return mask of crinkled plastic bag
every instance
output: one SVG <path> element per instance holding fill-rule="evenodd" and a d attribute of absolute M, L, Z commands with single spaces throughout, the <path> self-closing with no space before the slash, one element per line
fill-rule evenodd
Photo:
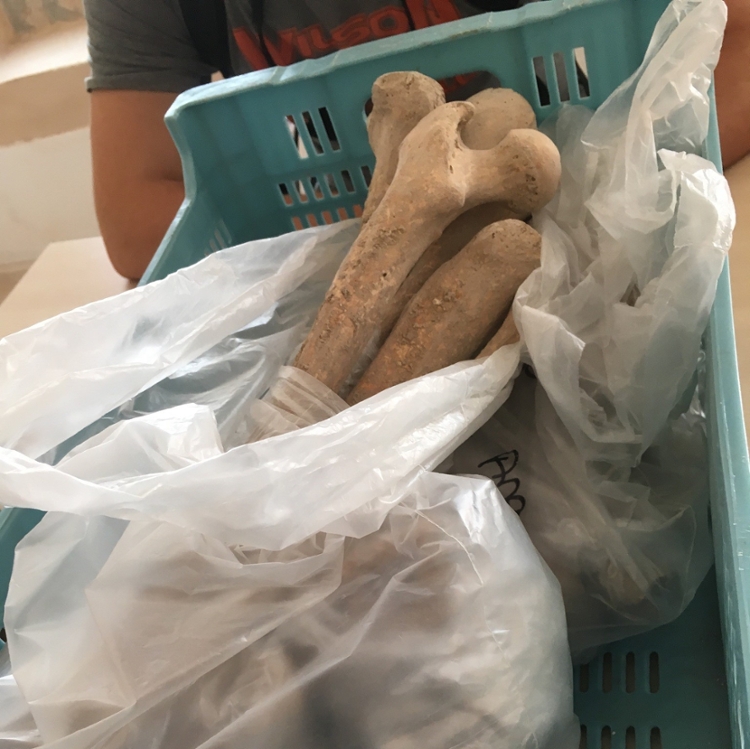
<path fill-rule="evenodd" d="M 61 603 L 49 600 L 53 589 L 68 611 L 57 633 L 67 635 L 65 653 L 53 656 L 51 673 L 40 666 L 51 657 L 30 625 L 10 639 L 11 653 L 35 656 L 15 671 L 47 746 L 143 747 L 158 739 L 160 747 L 273 747 L 388 746 L 409 747 L 577 747 L 578 732 L 572 706 L 572 681 L 559 585 L 536 553 L 520 523 L 489 482 L 422 474 L 378 531 L 359 540 L 324 533 L 278 553 L 225 545 L 214 538 L 188 533 L 169 524 L 113 521 L 49 514 L 18 550 L 19 565 L 39 564 L 39 552 L 56 541 L 55 558 L 25 577 L 27 605 L 20 611 L 12 601 L 8 614 L 14 629 L 24 620 L 40 622 L 44 613 Z"/>
<path fill-rule="evenodd" d="M 540 384 L 525 372 L 517 379 L 510 400 L 453 455 L 453 471 L 463 474 L 481 474 L 493 478 L 511 506 L 517 510 L 533 541 L 561 583 L 565 598 L 571 650 L 579 658 L 586 659 L 597 646 L 623 639 L 676 617 L 687 607 L 713 560 L 708 524 L 708 470 L 703 415 L 696 396 L 690 409 L 668 424 L 633 470 L 611 470 L 605 478 L 597 475 L 595 484 L 588 466 Z"/>
<path fill-rule="evenodd" d="M 507 399 L 519 362 L 519 346 L 509 347 L 484 362 L 467 362 L 398 387 L 342 412 L 284 365 L 304 336 L 357 226 L 325 227 L 225 251 L 157 283 L 76 311 L 0 341 L 5 370 L 0 372 L 0 436 L 0 490 L 14 506 L 41 508 L 49 513 L 19 546 L 5 612 L 15 683 L 7 686 L 12 724 L 0 726 L 0 736 L 61 749 L 119 747 L 308 747 L 350 745 L 567 749 L 577 747 L 578 731 L 572 705 L 572 676 L 560 587 L 490 482 L 428 474 Z M 268 391 L 277 413 L 330 419 L 246 445 L 256 423 L 251 409 Z"/>
<path fill-rule="evenodd" d="M 42 741 L 27 705 L 12 675 L 8 674 L 0 679 L 0 742 L 0 746 L 16 749 L 36 749 L 42 745 Z"/>
<path fill-rule="evenodd" d="M 0 746 L 15 749 L 35 749 L 41 745 L 42 741 L 27 705 L 19 689 L 11 672 L 11 666 L 7 647 L 0 652 Z"/>
<path fill-rule="evenodd" d="M 708 131 L 710 74 L 718 57 L 726 16 L 722 0 L 675 0 L 660 20 L 642 67 L 593 114 L 582 107 L 567 107 L 544 127 L 562 151 L 563 177 L 560 193 L 534 221 L 543 238 L 541 266 L 519 290 L 513 313 L 539 384 L 521 384 L 510 402 L 455 455 L 452 471 L 494 475 L 507 497 L 514 501 L 535 544 L 562 582 L 574 655 L 582 659 L 598 646 L 671 621 L 685 609 L 712 563 L 708 517 L 707 461 L 703 415 L 695 395 L 701 345 L 736 219 L 728 186 L 713 164 L 699 155 Z"/>
<path fill-rule="evenodd" d="M 248 409 L 248 442 L 253 442 L 282 434 L 317 423 L 345 410 L 348 406 L 346 402 L 327 387 L 305 372 L 293 367 L 287 366 L 280 369 L 278 376 L 262 399 L 254 401 Z"/>
<path fill-rule="evenodd" d="M 559 196 L 538 216 L 537 225 L 543 235 L 542 266 L 524 283 L 513 312 L 539 379 L 586 460 L 632 467 L 660 432 L 691 383 L 697 367 L 701 345 L 736 219 L 727 182 L 710 161 L 697 154 L 708 135 L 710 75 L 719 55 L 727 11 L 723 0 L 675 0 L 660 20 L 642 67 L 593 114 L 581 107 L 568 107 L 546 128 L 562 152 L 563 178 Z"/>

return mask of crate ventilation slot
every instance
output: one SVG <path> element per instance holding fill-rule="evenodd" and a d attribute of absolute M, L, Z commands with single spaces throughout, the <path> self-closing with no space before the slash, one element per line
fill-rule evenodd
<path fill-rule="evenodd" d="M 341 150 L 339 138 L 329 111 L 325 106 L 318 109 L 318 110 L 328 141 L 332 151 L 336 152 Z"/>
<path fill-rule="evenodd" d="M 635 727 L 631 726 L 626 729 L 626 738 L 625 749 L 637 749 L 636 738 L 636 731 Z"/>
<path fill-rule="evenodd" d="M 300 159 L 307 159 L 311 155 L 318 156 L 328 153 L 341 151 L 341 147 L 336 129 L 330 113 L 326 107 L 321 107 L 316 110 L 304 111 L 296 115 L 289 114 L 285 116 L 285 124 L 291 138 L 294 147 Z"/>
<path fill-rule="evenodd" d="M 587 725 L 581 725 L 580 749 L 612 749 L 614 733 L 610 726 L 606 726 L 601 730 L 600 742 L 597 747 L 596 742 L 590 743 L 589 740 Z M 638 745 L 636 741 L 636 728 L 630 725 L 625 732 L 625 749 L 638 749 Z M 662 749 L 660 731 L 657 727 L 651 731 L 651 736 L 650 749 Z M 658 743 L 654 744 L 655 738 Z"/>
<path fill-rule="evenodd" d="M 626 656 L 625 689 L 628 694 L 635 692 L 636 685 L 635 660 L 635 653 L 629 652 Z"/>
<path fill-rule="evenodd" d="M 291 219 L 294 230 L 301 230 L 306 228 L 337 223 L 343 221 L 356 217 L 362 217 L 363 209 L 360 204 L 354 204 L 351 208 L 347 209 L 343 207 L 336 209 L 335 213 L 327 210 L 317 213 L 308 213 L 301 216 L 293 216 Z"/>
<path fill-rule="evenodd" d="M 537 56 L 532 59 L 532 66 L 536 81 L 538 101 L 539 105 L 543 107 L 571 101 L 582 101 L 590 97 L 588 65 L 584 47 L 578 47 L 566 53 L 559 51 L 547 56 Z"/>
<path fill-rule="evenodd" d="M 291 227 L 296 231 L 310 227 L 333 224 L 363 215 L 363 206 L 361 202 L 353 203 L 349 202 L 367 193 L 372 177 L 371 167 L 365 164 L 355 169 L 332 172 L 277 183 L 278 192 L 284 207 L 294 214 L 290 216 Z M 342 200 L 346 201 L 345 205 L 331 205 L 331 201 L 338 202 Z"/>
<path fill-rule="evenodd" d="M 283 182 L 277 184 L 283 204 L 288 207 L 310 204 L 311 200 L 316 201 L 337 198 L 345 194 L 354 195 L 358 190 L 367 191 L 371 177 L 371 169 L 366 165 L 360 168 L 360 176 L 356 184 L 350 171 L 346 170 L 336 174 L 329 173 L 305 179 L 298 179 L 289 183 Z"/>
<path fill-rule="evenodd" d="M 355 187 L 350 172 L 347 170 L 343 170 L 341 174 L 344 182 L 344 188 L 347 192 L 351 193 L 355 193 Z"/>
<path fill-rule="evenodd" d="M 582 664 L 579 669 L 579 691 L 582 693 L 587 693 L 589 690 L 589 664 Z"/>
<path fill-rule="evenodd" d="M 660 673 L 659 656 L 657 652 L 652 652 L 649 659 L 649 689 L 652 694 L 659 692 L 660 686 Z"/>
<path fill-rule="evenodd" d="M 586 99 L 590 97 L 589 76 L 586 52 L 584 47 L 579 47 L 573 50 L 575 64 L 577 73 L 578 93 L 580 99 Z"/>
<path fill-rule="evenodd" d="M 608 652 L 604 654 L 602 661 L 602 690 L 605 694 L 612 692 L 613 682 L 613 660 L 612 653 Z"/>
<path fill-rule="evenodd" d="M 643 677 L 647 675 L 648 691 L 653 694 L 658 693 L 660 689 L 660 662 L 658 652 L 653 652 L 648 655 L 648 667 L 641 671 L 638 665 L 639 660 L 634 652 L 628 652 L 624 658 L 624 664 L 620 659 L 620 655 L 616 660 L 611 651 L 603 654 L 600 661 L 601 667 L 601 682 L 592 683 L 592 672 L 590 664 L 583 664 L 577 668 L 577 688 L 580 693 L 586 693 L 593 689 L 608 694 L 622 687 L 621 677 L 618 672 L 624 666 L 624 689 L 627 694 L 632 694 L 639 689 L 639 684 L 644 685 Z M 647 687 L 641 686 L 641 690 Z"/>
<path fill-rule="evenodd" d="M 230 232 L 224 221 L 220 220 L 214 232 L 213 237 L 209 239 L 207 252 L 203 253 L 207 256 L 221 250 L 225 249 L 232 244 L 232 237 Z"/>

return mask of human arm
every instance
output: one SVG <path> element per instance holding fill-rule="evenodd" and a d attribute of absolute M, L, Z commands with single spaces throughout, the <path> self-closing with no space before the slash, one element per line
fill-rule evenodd
<path fill-rule="evenodd" d="M 726 0 L 728 8 L 728 22 L 720 59 L 715 74 L 715 83 L 720 134 L 725 168 L 729 167 L 750 153 L 750 0 Z"/>
<path fill-rule="evenodd" d="M 173 93 L 101 90 L 91 93 L 91 136 L 96 210 L 103 239 L 113 265 L 120 275 L 136 280 L 142 276 L 184 198 L 181 163 L 177 150 L 164 123 L 164 115 L 175 97 Z"/>
<path fill-rule="evenodd" d="M 112 263 L 118 272 L 131 279 L 140 279 L 184 198 L 180 158 L 164 123 L 164 115 L 178 93 L 208 79 L 213 71 L 200 61 L 182 16 L 178 0 L 85 0 L 92 74 L 87 84 L 91 94 L 91 135 L 96 209 L 101 231 Z"/>

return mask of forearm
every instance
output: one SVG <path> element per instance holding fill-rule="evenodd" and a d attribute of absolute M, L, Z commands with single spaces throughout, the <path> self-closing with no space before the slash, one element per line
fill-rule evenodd
<path fill-rule="evenodd" d="M 181 180 L 163 179 L 136 183 L 115 193 L 97 190 L 97 213 L 103 238 L 112 264 L 121 275 L 134 280 L 140 279 L 161 242 L 184 198 L 184 187 Z"/>
<path fill-rule="evenodd" d="M 750 153 L 750 0 L 728 0 L 728 23 L 720 60 L 716 70 L 715 79 L 718 115 L 724 163 L 728 167 Z"/>

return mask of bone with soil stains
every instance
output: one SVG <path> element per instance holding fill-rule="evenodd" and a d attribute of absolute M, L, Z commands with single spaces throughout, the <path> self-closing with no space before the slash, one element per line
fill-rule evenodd
<path fill-rule="evenodd" d="M 507 220 L 492 224 L 481 231 L 461 252 L 442 266 L 413 298 L 374 360 L 346 401 L 352 405 L 395 385 L 430 373 L 472 357 L 485 344 L 509 311 L 518 287 L 539 264 L 541 251 L 541 236 L 523 221 Z"/>
<path fill-rule="evenodd" d="M 510 89 L 493 88 L 481 91 L 467 100 L 476 107 L 475 114 L 466 124 L 462 132 L 463 141 L 470 148 L 479 150 L 491 148 L 501 141 L 513 129 L 536 129 L 537 123 L 534 110 L 524 97 Z"/>
<path fill-rule="evenodd" d="M 485 227 L 496 221 L 517 217 L 502 203 L 489 203 L 474 208 L 462 214 L 446 228 L 441 237 L 426 249 L 397 291 L 387 309 L 375 346 L 374 354 L 388 336 L 409 302 L 435 272 L 446 262 L 452 258 Z"/>
<path fill-rule="evenodd" d="M 362 217 L 363 225 L 367 222 L 381 201 L 396 172 L 398 160 L 398 149 L 405 137 L 425 115 L 446 102 L 443 87 L 435 80 L 417 72 L 395 72 L 380 76 L 373 85 L 372 92 L 373 108 L 367 120 L 367 127 L 370 144 L 376 159 L 376 163 Z"/>
<path fill-rule="evenodd" d="M 409 301 L 439 267 L 457 254 L 483 228 L 496 221 L 510 218 L 525 219 L 526 215 L 513 214 L 504 203 L 491 203 L 477 207 L 461 214 L 421 256 L 392 300 L 376 343 L 377 348 L 385 340 Z M 530 104 L 520 95 L 509 89 L 496 88 L 484 90 L 467 100 L 477 108 L 474 115 L 465 125 L 461 134 L 463 141 L 470 149 L 483 150 L 492 148 L 502 141 L 512 129 L 536 129 L 536 116 Z"/>
<path fill-rule="evenodd" d="M 444 104 L 430 113 L 406 136 L 401 148 L 396 175 L 380 205 L 360 234 L 339 270 L 294 365 L 312 375 L 335 392 L 339 391 L 366 346 L 382 325 L 393 297 L 421 255 L 461 213 L 482 204 L 501 201 L 515 214 L 526 215 L 546 204 L 557 190 L 561 172 L 559 152 L 549 138 L 535 130 L 513 130 L 494 148 L 480 151 L 468 149 L 459 134 L 476 109 L 466 102 Z"/>

